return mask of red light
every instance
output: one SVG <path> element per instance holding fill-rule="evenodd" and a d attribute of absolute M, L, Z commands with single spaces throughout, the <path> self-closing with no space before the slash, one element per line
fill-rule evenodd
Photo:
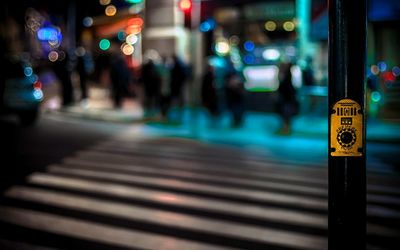
<path fill-rule="evenodd" d="M 126 29 L 125 30 L 126 33 L 129 34 L 137 34 L 141 32 L 142 30 L 142 26 L 144 22 L 142 18 L 138 17 L 134 18 L 132 18 L 128 20 Z"/>
<path fill-rule="evenodd" d="M 192 4 L 191 0 L 181 0 L 179 5 L 181 10 L 183 11 L 187 11 L 191 9 Z"/>
<path fill-rule="evenodd" d="M 389 71 L 383 73 L 383 77 L 385 81 L 395 81 L 396 78 L 395 77 L 392 72 L 387 72 Z"/>
<path fill-rule="evenodd" d="M 139 17 L 135 17 L 137 18 L 133 18 L 129 19 L 127 24 L 128 26 L 132 25 L 141 26 L 143 25 L 143 19 Z"/>
<path fill-rule="evenodd" d="M 41 89 L 42 87 L 42 83 L 40 81 L 36 81 L 33 85 L 34 89 Z"/>

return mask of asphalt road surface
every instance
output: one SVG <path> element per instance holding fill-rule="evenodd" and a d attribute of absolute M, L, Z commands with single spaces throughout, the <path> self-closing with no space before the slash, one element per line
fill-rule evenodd
<path fill-rule="evenodd" d="M 161 132 L 151 134 L 145 124 L 128 125 L 73 119 L 60 115 L 51 114 L 44 117 L 37 126 L 30 128 L 20 128 L 11 118 L 0 121 L 1 131 L 2 172 L 1 179 L 3 193 L 0 200 L 0 249 L 215 249 L 327 249 L 327 180 L 326 161 L 314 161 L 313 165 L 277 157 L 272 158 L 233 146 L 208 143 L 193 139 L 166 135 Z M 396 249 L 400 242 L 400 189 L 397 175 L 379 174 L 374 171 L 368 174 L 368 249 Z"/>

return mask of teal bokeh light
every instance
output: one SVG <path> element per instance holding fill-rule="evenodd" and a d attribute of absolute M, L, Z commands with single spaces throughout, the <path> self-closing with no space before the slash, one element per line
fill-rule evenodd
<path fill-rule="evenodd" d="M 99 48 L 102 50 L 104 50 L 104 51 L 109 49 L 111 44 L 110 45 L 110 41 L 107 39 L 104 39 L 100 40 L 99 44 Z"/>
<path fill-rule="evenodd" d="M 124 0 L 127 2 L 133 4 L 141 3 L 143 0 Z"/>
<path fill-rule="evenodd" d="M 375 91 L 371 93 L 371 100 L 374 102 L 379 102 L 381 99 L 381 94 L 377 91 Z"/>

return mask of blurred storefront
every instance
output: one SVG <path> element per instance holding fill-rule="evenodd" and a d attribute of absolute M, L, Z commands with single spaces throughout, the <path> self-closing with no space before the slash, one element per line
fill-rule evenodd
<path fill-rule="evenodd" d="M 393 120 L 399 120 L 400 116 L 400 49 L 400 31 L 398 28 L 400 24 L 400 2 L 396 0 L 368 0 L 367 39 L 367 60 L 366 64 L 367 90 L 367 98 L 366 102 L 368 110 L 369 117 Z M 316 77 L 317 81 L 326 82 L 328 54 L 328 21 L 329 21 L 327 4 L 327 0 L 312 0 L 310 36 L 310 39 L 318 44 L 318 52 L 314 54 L 315 58 L 320 69 L 316 71 Z"/>
<path fill-rule="evenodd" d="M 81 53 L 83 47 L 95 56 L 109 53 L 110 46 L 115 43 L 132 67 L 141 65 L 147 51 L 156 51 L 161 56 L 170 56 L 175 54 L 182 58 L 201 74 L 206 59 L 219 69 L 218 75 L 222 89 L 224 74 L 223 70 L 237 69 L 244 76 L 248 99 L 248 109 L 273 112 L 278 84 L 278 64 L 283 61 L 291 61 L 296 64 L 292 71 L 296 86 L 301 99 L 304 113 L 315 113 L 311 106 L 317 107 L 320 114 L 326 112 L 328 64 L 328 17 L 327 0 L 191 0 L 192 5 L 190 11 L 193 22 L 188 24 L 187 17 L 180 7 L 181 0 L 120 0 L 64 1 L 56 2 L 48 0 L 34 1 L 23 0 L 20 7 L 5 2 L 1 3 L 2 19 L 2 40 L 7 42 L 12 50 L 30 52 L 32 57 L 44 59 L 51 64 L 53 60 L 61 60 L 65 55 L 59 51 L 64 45 L 76 53 L 67 52 L 72 55 Z M 400 2 L 396 0 L 367 0 L 369 8 L 368 15 L 368 44 L 366 72 L 368 79 L 368 105 L 370 116 L 381 118 L 400 118 L 400 53 L 398 53 L 400 45 Z M 302 71 L 307 65 L 312 68 L 314 81 L 312 86 L 304 86 Z M 24 31 L 29 35 L 24 36 L 15 30 Z"/>
<path fill-rule="evenodd" d="M 368 23 L 368 44 L 367 67 L 366 71 L 368 79 L 367 85 L 368 89 L 368 100 L 370 115 L 374 117 L 391 120 L 400 120 L 400 29 L 398 28 L 400 24 L 400 2 L 396 0 L 369 0 Z"/>
<path fill-rule="evenodd" d="M 224 1 L 212 4 L 205 3 L 200 28 L 204 35 L 205 48 L 209 48 L 204 52 L 208 56 L 212 55 L 211 60 L 218 68 L 222 68 L 226 71 L 236 70 L 242 74 L 247 94 L 247 109 L 266 112 L 275 112 L 275 106 L 277 95 L 276 91 L 279 86 L 279 64 L 284 61 L 289 61 L 295 64 L 292 70 L 295 84 L 300 88 L 301 84 L 300 68 L 296 63 L 301 59 L 302 51 L 299 45 L 299 19 L 296 12 L 296 1 L 291 0 L 283 1 L 236 1 L 230 2 Z M 222 78 L 225 73 L 220 73 Z"/>

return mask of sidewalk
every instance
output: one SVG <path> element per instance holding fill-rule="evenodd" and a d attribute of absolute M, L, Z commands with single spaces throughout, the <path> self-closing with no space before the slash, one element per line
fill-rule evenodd
<path fill-rule="evenodd" d="M 88 119 L 122 123 L 130 123 L 140 121 L 142 121 L 143 115 L 143 111 L 141 106 L 139 103 L 132 100 L 125 100 L 121 108 L 119 109 L 115 109 L 110 98 L 109 99 L 110 94 L 108 89 L 91 87 L 89 90 L 89 94 L 90 98 L 85 102 L 80 102 L 68 107 L 61 107 L 61 101 L 57 95 L 42 105 L 44 112 L 59 113 L 66 113 L 71 116 L 79 118 L 84 118 Z"/>
<path fill-rule="evenodd" d="M 208 136 L 213 136 L 212 130 L 216 130 L 215 136 L 221 136 L 224 134 L 229 137 L 224 139 L 233 139 L 238 136 L 250 139 L 248 135 L 252 135 L 252 140 L 258 139 L 253 135 L 262 134 L 267 134 L 275 138 L 289 137 L 318 138 L 327 139 L 328 126 L 326 117 L 307 115 L 299 115 L 293 121 L 291 134 L 286 136 L 275 134 L 280 126 L 280 119 L 276 114 L 268 113 L 246 112 L 245 123 L 241 128 L 233 129 L 229 127 L 229 118 L 227 114 L 222 117 L 216 127 L 210 127 L 208 119 L 204 111 L 196 112 L 194 118 L 192 110 L 185 109 L 183 116 L 182 123 L 178 124 L 171 124 L 154 121 L 149 121 L 152 125 L 165 128 L 165 129 L 177 132 L 185 133 L 189 130 L 201 133 L 201 130 L 207 130 Z M 46 112 L 62 112 L 74 117 L 113 122 L 124 123 L 144 122 L 143 111 L 141 104 L 132 99 L 125 99 L 121 109 L 114 109 L 107 90 L 98 88 L 92 88 L 90 94 L 90 98 L 86 104 L 78 103 L 70 107 L 60 108 L 56 105 L 44 107 Z M 367 141 L 387 143 L 395 143 L 400 145 L 400 123 L 391 123 L 375 119 L 371 119 L 367 121 Z"/>

